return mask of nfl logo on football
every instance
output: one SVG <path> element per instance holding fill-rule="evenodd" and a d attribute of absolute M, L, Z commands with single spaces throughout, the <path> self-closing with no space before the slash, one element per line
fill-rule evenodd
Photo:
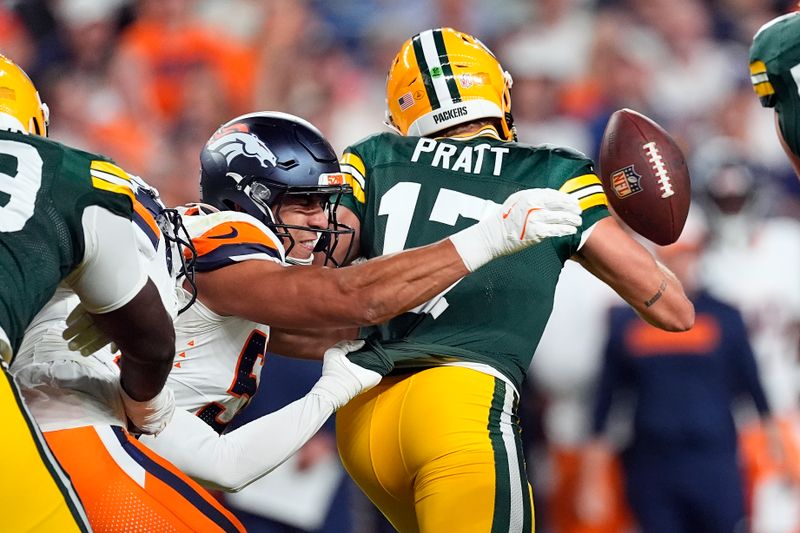
<path fill-rule="evenodd" d="M 611 176 L 611 183 L 616 195 L 621 199 L 642 191 L 642 187 L 640 184 L 641 176 L 635 172 L 633 165 L 631 165 L 614 172 Z"/>

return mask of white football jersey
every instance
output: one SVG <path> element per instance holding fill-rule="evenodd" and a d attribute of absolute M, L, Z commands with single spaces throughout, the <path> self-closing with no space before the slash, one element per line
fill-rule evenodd
<path fill-rule="evenodd" d="M 269 335 L 269 327 L 238 317 L 218 315 L 205 306 L 201 298 L 175 321 L 176 353 L 174 367 L 170 374 L 168 383 L 175 393 L 176 407 L 193 413 L 220 433 L 235 415 L 244 408 L 257 390 Z M 284 264 L 284 251 L 280 241 L 271 230 L 249 215 L 238 212 L 209 212 L 205 206 L 200 205 L 182 209 L 183 222 L 197 251 L 196 272 L 209 272 L 237 262 L 252 260 L 266 260 Z"/>
<path fill-rule="evenodd" d="M 118 390 L 119 372 L 113 356 L 107 346 L 89 358 L 69 350 L 61 335 L 66 327 L 65 319 L 79 302 L 78 298 L 69 288 L 63 287 L 58 289 L 46 306 L 39 312 L 29 326 L 11 369 L 34 416 L 44 431 L 72 428 L 93 424 L 125 424 L 126 419 Z M 158 193 L 139 178 L 130 176 L 136 193 L 132 222 L 136 230 L 139 257 L 158 290 L 166 310 L 174 318 L 177 314 L 179 300 L 175 287 L 179 261 L 176 250 L 164 237 L 164 233 L 173 231 L 162 215 L 164 206 L 158 198 Z"/>

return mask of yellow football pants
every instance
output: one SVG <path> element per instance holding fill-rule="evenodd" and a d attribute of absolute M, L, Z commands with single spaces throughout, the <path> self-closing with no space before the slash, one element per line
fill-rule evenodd
<path fill-rule="evenodd" d="M 405 376 L 387 377 L 376 387 L 357 397 L 337 413 L 337 439 L 341 458 L 348 473 L 397 530 L 403 533 L 530 532 L 534 531 L 532 490 L 526 476 L 516 409 L 517 399 L 513 389 L 501 380 L 474 370 L 458 367 L 436 367 Z"/>
<path fill-rule="evenodd" d="M 4 363 L 0 363 L 2 374 L 0 381 L 0 412 L 2 417 L 0 467 L 0 514 L 3 524 L 0 529 L 10 532 L 69 532 L 90 531 L 80 501 L 73 491 L 68 478 L 53 457 L 32 417 L 28 412 Z"/>

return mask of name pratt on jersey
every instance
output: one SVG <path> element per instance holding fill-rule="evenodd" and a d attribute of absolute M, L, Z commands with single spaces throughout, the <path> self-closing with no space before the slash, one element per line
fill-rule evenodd
<path fill-rule="evenodd" d="M 498 177 L 501 173 L 505 154 L 509 153 L 509 148 L 505 147 L 493 146 L 487 143 L 475 145 L 466 145 L 460 142 L 450 143 L 422 137 L 418 141 L 411 158 L 411 162 L 420 162 L 427 163 L 432 166 L 454 171 L 465 172 L 475 174 L 480 174 L 485 164 L 492 165 L 492 174 Z"/>

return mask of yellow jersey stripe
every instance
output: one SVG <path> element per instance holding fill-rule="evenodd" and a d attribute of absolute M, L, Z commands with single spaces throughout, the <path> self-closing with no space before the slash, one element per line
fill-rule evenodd
<path fill-rule="evenodd" d="M 767 81 L 754 85 L 754 89 L 756 93 L 759 97 L 769 96 L 775 93 L 774 89 L 770 82 Z"/>
<path fill-rule="evenodd" d="M 351 174 L 347 173 L 345 175 L 345 180 L 352 188 L 352 193 L 356 200 L 361 203 L 365 203 L 365 193 L 358 180 L 354 178 Z"/>
<path fill-rule="evenodd" d="M 366 170 L 365 166 L 363 162 L 357 155 L 348 152 L 343 155 L 341 161 L 340 160 L 341 165 L 346 166 L 348 165 L 353 167 L 359 174 L 354 174 L 355 179 L 361 178 L 361 184 L 363 189 L 364 185 L 364 178 L 366 175 Z"/>
<path fill-rule="evenodd" d="M 114 175 L 107 173 L 94 170 L 89 172 L 93 179 L 97 179 L 116 185 L 133 189 L 132 183 L 126 180 L 121 179 Z"/>
<path fill-rule="evenodd" d="M 123 169 L 112 163 L 105 161 L 97 160 L 93 160 L 90 167 L 92 171 L 93 170 L 110 174 L 126 181 L 130 181 L 130 177 L 128 175 Z"/>
<path fill-rule="evenodd" d="M 589 196 L 584 197 L 579 200 L 579 205 L 582 211 L 585 211 L 593 207 L 603 205 L 607 206 L 608 202 L 605 193 L 597 193 Z"/>
<path fill-rule="evenodd" d="M 135 201 L 134 194 L 130 186 L 117 185 L 105 180 L 92 176 L 92 184 L 95 188 L 111 192 L 128 196 L 133 203 Z"/>
<path fill-rule="evenodd" d="M 588 174 L 580 176 L 568 180 L 558 189 L 562 192 L 568 193 L 589 185 L 597 184 L 601 184 L 599 178 L 594 174 Z"/>
<path fill-rule="evenodd" d="M 765 63 L 759 60 L 750 63 L 749 67 L 751 76 L 759 74 L 766 73 L 767 69 Z"/>
<path fill-rule="evenodd" d="M 604 191 L 601 185 L 597 184 L 593 184 L 595 185 L 590 185 L 567 194 L 574 197 L 579 200 L 584 197 L 587 197 L 597 193 L 603 193 Z"/>

